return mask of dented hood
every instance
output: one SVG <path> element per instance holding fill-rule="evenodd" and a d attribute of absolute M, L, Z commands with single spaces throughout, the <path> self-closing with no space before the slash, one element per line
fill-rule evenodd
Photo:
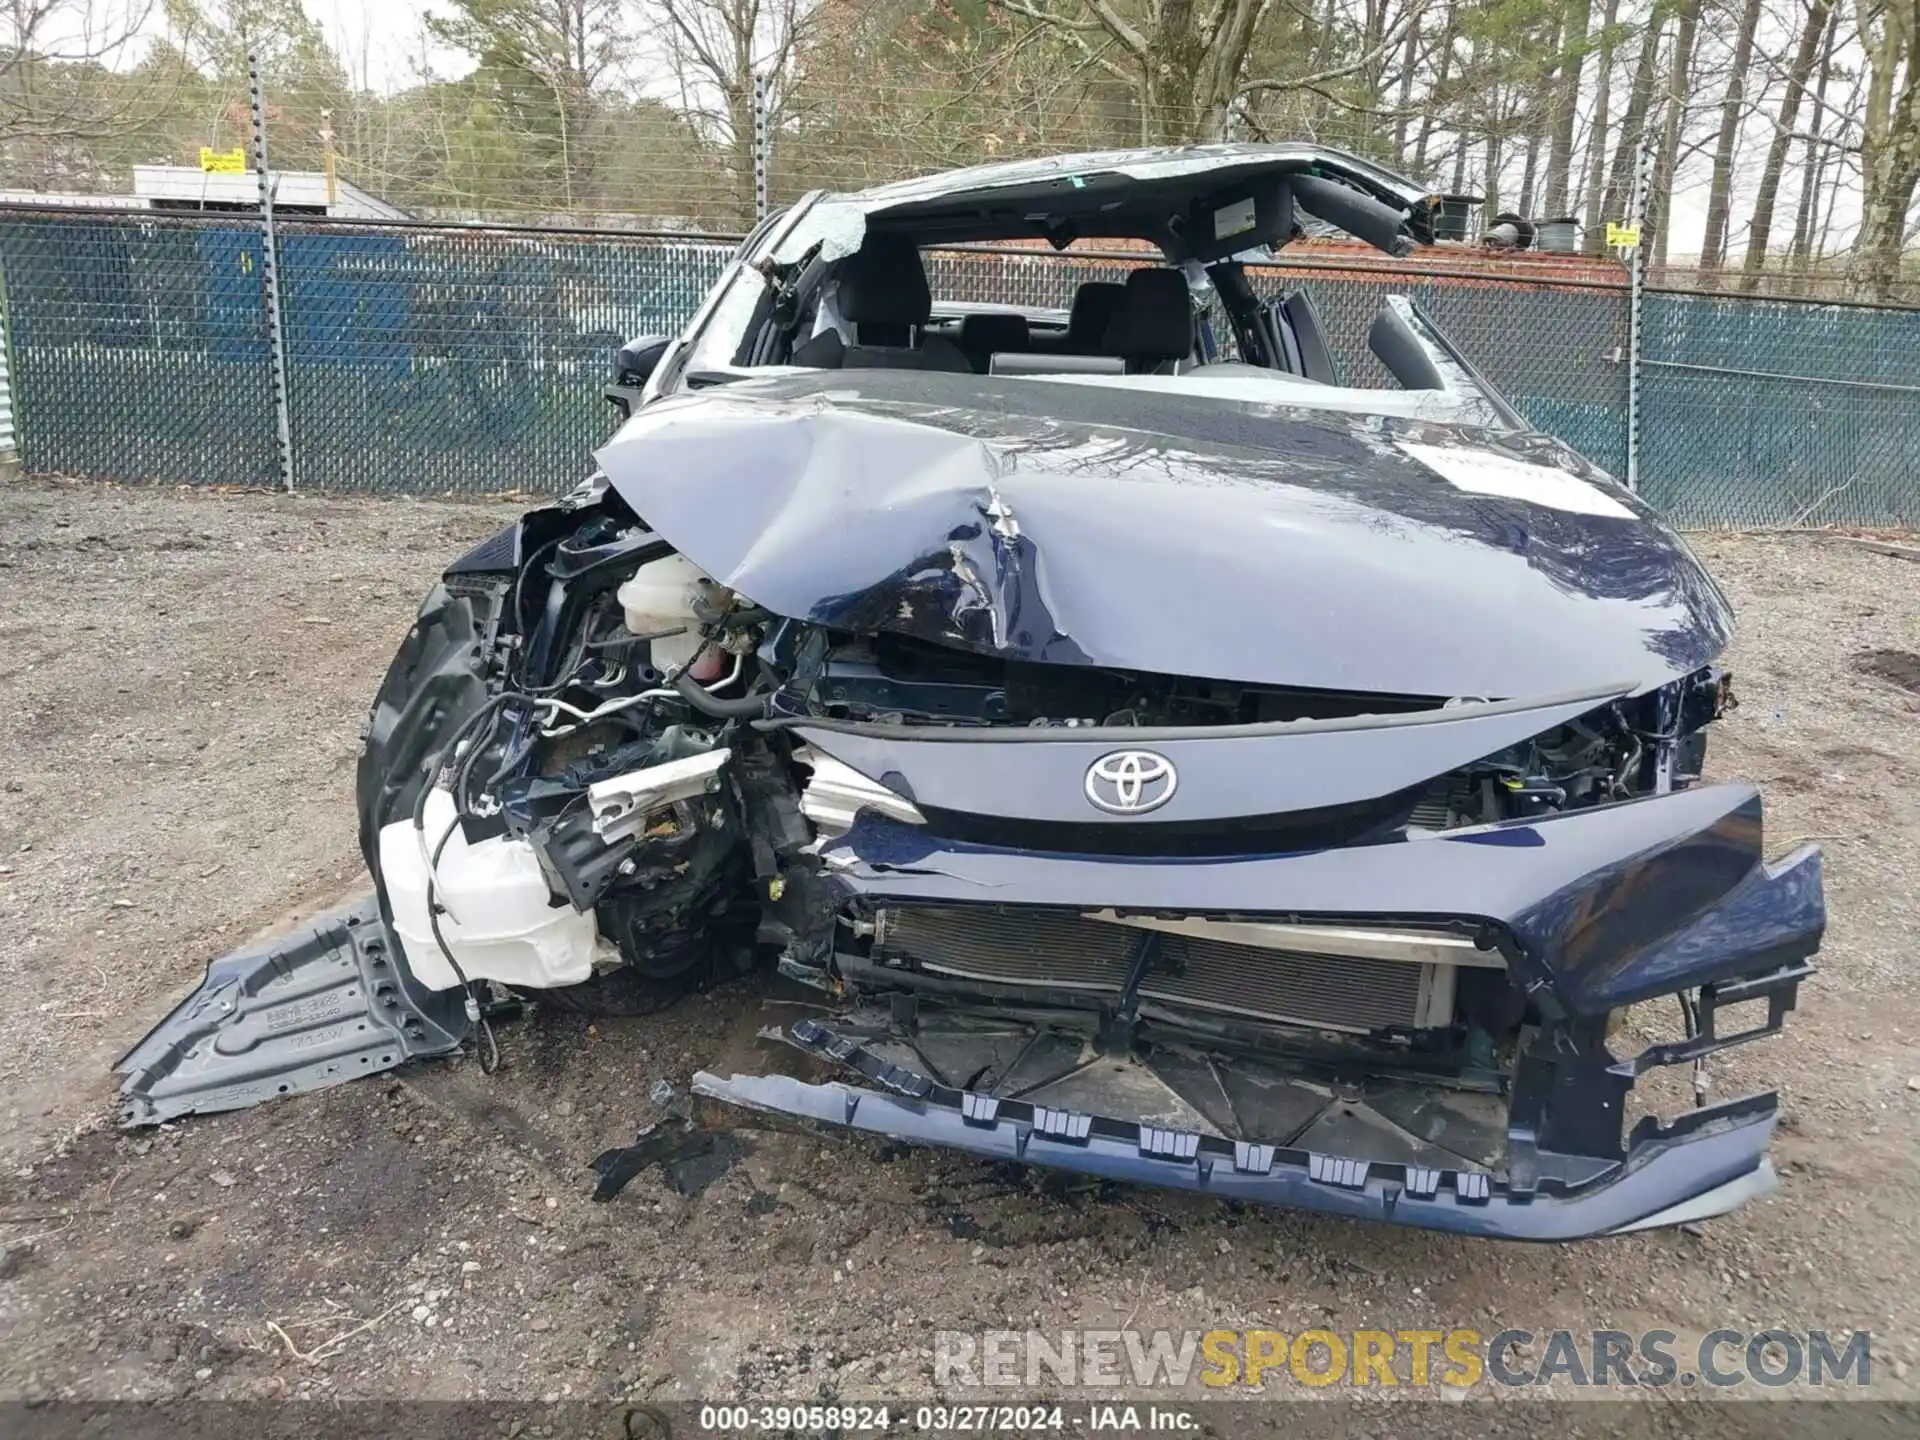
<path fill-rule="evenodd" d="M 1433 697 L 1516 697 L 1620 683 L 1644 690 L 1703 665 L 1725 645 L 1732 622 L 1726 601 L 1683 543 L 1638 501 L 1555 441 L 1436 421 L 1174 394 L 1161 390 L 905 371 L 788 373 L 675 396 L 642 409 L 597 455 L 612 486 L 649 526 L 717 580 L 772 612 L 853 632 L 889 631 L 1008 658 L 1268 684 Z"/>

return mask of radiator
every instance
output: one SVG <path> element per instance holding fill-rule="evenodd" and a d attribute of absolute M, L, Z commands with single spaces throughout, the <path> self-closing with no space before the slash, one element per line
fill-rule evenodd
<path fill-rule="evenodd" d="M 1385 1028 L 1428 1028 L 1451 1023 L 1456 965 L 1431 959 L 1458 945 L 1463 964 L 1489 963 L 1466 942 L 1447 935 L 1409 934 L 1408 960 L 1349 953 L 1315 953 L 1312 925 L 1273 927 L 1285 945 L 1242 943 L 1189 932 L 1210 929 L 1207 921 L 1136 921 L 991 906 L 888 908 L 876 920 L 875 959 L 935 975 L 1007 986 L 1033 986 L 1119 998 L 1127 983 L 1147 929 L 1158 931 L 1155 952 L 1138 987 L 1140 1003 L 1283 1024 L 1362 1033 Z M 1353 950 L 1353 930 L 1327 928 L 1326 948 Z M 1376 950 L 1392 951 L 1392 932 L 1369 932 Z M 1253 934 L 1263 927 L 1225 924 L 1213 928 L 1229 934 Z"/>

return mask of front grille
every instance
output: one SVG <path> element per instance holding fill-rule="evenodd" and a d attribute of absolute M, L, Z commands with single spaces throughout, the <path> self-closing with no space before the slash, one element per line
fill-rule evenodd
<path fill-rule="evenodd" d="M 1454 966 L 1282 950 L 1162 931 L 1139 991 L 1140 1000 L 1258 1021 L 1354 1031 L 1445 1025 L 1451 1018 Z M 875 939 L 876 959 L 909 962 L 926 973 L 1001 985 L 1060 989 L 1120 998 L 1147 930 L 1077 915 L 989 906 L 888 908 L 882 912 Z"/>
<path fill-rule="evenodd" d="M 1417 787 L 1393 794 L 1339 805 L 1274 814 L 1181 821 L 1144 820 L 1136 822 L 1030 820 L 919 805 L 931 835 L 989 847 L 1063 853 L 1195 857 L 1286 853 L 1369 843 L 1402 827 L 1421 789 Z"/>

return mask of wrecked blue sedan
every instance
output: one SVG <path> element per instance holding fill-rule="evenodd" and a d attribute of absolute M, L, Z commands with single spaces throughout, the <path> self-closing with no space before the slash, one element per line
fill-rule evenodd
<path fill-rule="evenodd" d="M 309 930 L 215 962 L 200 990 L 123 1061 L 129 1122 L 236 1107 L 491 1039 L 493 1007 L 516 998 L 634 1013 L 753 971 L 805 1004 L 770 1036 L 762 1073 L 696 1075 L 694 1091 L 724 1105 L 1097 1176 L 1477 1235 L 1555 1241 L 1702 1220 L 1770 1189 L 1775 1096 L 1763 1094 L 1626 1123 L 1635 1080 L 1781 1029 L 1825 926 L 1817 850 L 1767 859 L 1756 791 L 1701 782 L 1708 729 L 1730 704 L 1727 601 L 1682 542 L 1633 494 L 1516 415 L 1414 303 L 1390 296 L 1365 337 L 1394 387 L 1344 386 L 1308 295 L 1260 296 L 1249 268 L 1310 226 L 1338 228 L 1395 255 L 1430 237 L 1434 200 L 1409 182 L 1323 147 L 1280 144 L 1116 153 L 1007 164 L 798 204 L 751 236 L 683 335 L 629 345 L 610 395 L 628 415 L 589 483 L 456 560 L 426 601 L 374 701 L 357 781 L 362 842 L 376 895 Z M 936 299 L 922 252 L 974 241 L 1146 241 L 1141 265 L 1047 310 Z M 1677 1038 L 1630 1052 L 1613 1023 L 1630 1005 L 1670 1006 Z"/>

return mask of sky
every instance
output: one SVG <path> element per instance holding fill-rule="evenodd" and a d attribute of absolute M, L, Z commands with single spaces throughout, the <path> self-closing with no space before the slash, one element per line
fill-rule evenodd
<path fill-rule="evenodd" d="M 307 0 L 308 11 L 322 25 L 353 80 L 380 94 L 411 84 L 423 58 L 441 78 L 456 77 L 472 63 L 461 54 L 426 43 L 423 20 L 430 7 L 421 0 Z"/>

